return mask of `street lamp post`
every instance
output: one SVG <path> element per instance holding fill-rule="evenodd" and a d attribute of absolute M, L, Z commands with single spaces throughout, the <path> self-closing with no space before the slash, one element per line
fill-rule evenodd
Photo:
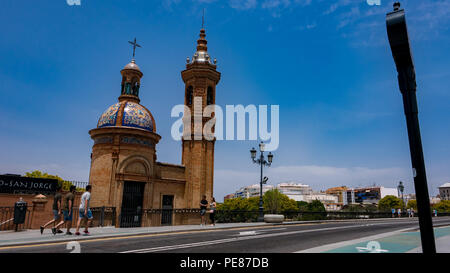
<path fill-rule="evenodd" d="M 420 132 L 416 94 L 415 70 L 410 46 L 404 10 L 400 8 L 400 3 L 396 2 L 394 5 L 394 11 L 387 14 L 386 19 L 387 33 L 393 57 L 397 68 L 399 87 L 402 94 L 408 134 L 411 158 L 419 217 L 419 221 L 421 240 L 423 253 L 436 253 L 435 240 L 433 228 L 430 204 L 423 153 Z"/>
<path fill-rule="evenodd" d="M 255 148 L 250 149 L 252 161 L 255 163 L 260 165 L 260 194 L 259 207 L 259 211 L 258 222 L 263 222 L 264 220 L 263 196 L 263 184 L 265 183 L 263 177 L 263 168 L 264 166 L 268 166 L 268 168 L 271 164 L 273 159 L 273 155 L 269 152 L 268 156 L 267 157 L 267 161 L 265 160 L 264 153 L 264 146 L 265 146 L 263 142 L 262 141 L 259 145 L 260 155 L 258 159 L 256 159 L 256 154 L 257 152 Z"/>
<path fill-rule="evenodd" d="M 403 194 L 404 190 L 404 186 L 402 181 L 400 181 L 398 187 L 397 187 L 399 195 L 399 197 L 401 193 L 402 205 L 402 212 L 404 212 L 404 204 L 405 206 L 404 201 Z"/>

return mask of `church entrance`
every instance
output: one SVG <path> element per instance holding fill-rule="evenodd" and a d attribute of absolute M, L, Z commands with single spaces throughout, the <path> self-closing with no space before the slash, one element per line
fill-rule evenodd
<path fill-rule="evenodd" d="M 145 183 L 139 182 L 135 182 L 125 181 L 124 183 L 122 204 L 121 211 L 120 223 L 120 227 L 140 227 L 141 223 L 143 203 L 143 199 Z"/>
<path fill-rule="evenodd" d="M 172 195 L 163 195 L 162 202 L 162 208 L 161 221 L 161 225 L 172 225 L 173 205 L 174 196 Z"/>

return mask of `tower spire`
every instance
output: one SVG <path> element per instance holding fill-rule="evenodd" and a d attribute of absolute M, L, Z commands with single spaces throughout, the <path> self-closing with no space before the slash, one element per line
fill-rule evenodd
<path fill-rule="evenodd" d="M 205 9 L 203 8 L 202 22 L 202 29 L 204 29 L 204 21 L 205 13 Z"/>
<path fill-rule="evenodd" d="M 137 43 L 136 39 L 135 37 L 134 42 L 128 41 L 132 46 L 133 44 L 133 61 L 135 58 L 135 51 L 136 47 L 140 47 L 140 48 L 142 47 L 138 44 Z"/>

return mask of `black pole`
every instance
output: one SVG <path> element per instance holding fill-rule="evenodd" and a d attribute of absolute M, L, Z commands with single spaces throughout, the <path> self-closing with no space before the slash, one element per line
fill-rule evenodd
<path fill-rule="evenodd" d="M 387 31 L 390 45 L 398 74 L 399 87 L 402 94 L 408 134 L 411 158 L 418 211 L 421 240 L 423 253 L 436 253 L 435 241 L 430 204 L 422 146 L 418 116 L 418 111 L 416 93 L 416 87 L 415 72 L 409 40 L 404 10 L 400 8 L 400 3 L 396 2 L 394 5 L 394 11 L 387 14 L 386 19 Z"/>
<path fill-rule="evenodd" d="M 264 158 L 263 153 L 261 150 L 260 160 L 260 164 L 261 168 L 260 173 L 260 192 L 259 209 L 259 213 L 258 222 L 262 222 L 264 221 L 263 202 L 263 172 Z"/>
<path fill-rule="evenodd" d="M 427 184 L 426 173 L 419 124 L 417 102 L 415 88 L 403 91 L 402 91 L 405 114 L 406 118 L 409 142 L 414 181 L 419 218 L 419 224 L 420 228 L 423 253 L 436 253 L 435 240 L 431 212 L 429 194 Z M 401 75 L 399 72 L 399 79 L 400 87 L 402 90 L 402 82 Z M 402 74 L 407 75 L 404 71 Z"/>

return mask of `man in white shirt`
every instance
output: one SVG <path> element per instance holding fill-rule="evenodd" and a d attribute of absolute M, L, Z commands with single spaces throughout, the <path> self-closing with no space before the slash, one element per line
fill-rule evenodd
<path fill-rule="evenodd" d="M 86 187 L 86 191 L 81 197 L 80 205 L 79 210 L 79 218 L 77 224 L 76 232 L 75 235 L 80 235 L 79 229 L 81 224 L 82 219 L 87 219 L 85 229 L 84 231 L 85 235 L 89 235 L 88 227 L 90 224 L 93 218 L 93 216 L 89 206 L 90 202 L 91 192 L 92 187 L 91 185 L 87 185 Z"/>

